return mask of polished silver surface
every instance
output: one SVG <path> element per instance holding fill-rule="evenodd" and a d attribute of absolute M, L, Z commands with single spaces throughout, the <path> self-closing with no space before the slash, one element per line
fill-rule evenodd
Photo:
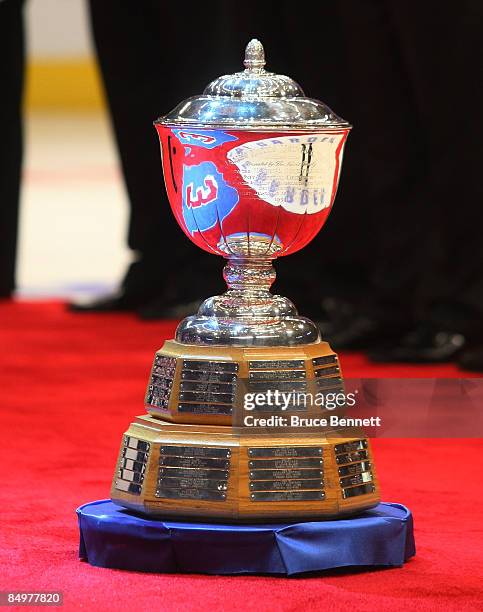
<path fill-rule="evenodd" d="M 375 486 L 372 484 L 366 484 L 362 485 L 349 488 L 344 488 L 342 491 L 343 498 L 346 499 L 366 494 L 373 493 L 375 490 Z"/>
<path fill-rule="evenodd" d="M 317 367 L 332 364 L 336 364 L 337 362 L 337 357 L 335 354 L 331 354 L 333 355 L 330 355 L 319 357 L 312 359 L 312 361 L 314 368 Z"/>
<path fill-rule="evenodd" d="M 259 130 L 274 127 L 281 130 L 312 128 L 337 129 L 342 127 L 349 128 L 349 123 L 339 117 L 326 105 L 321 101 L 305 97 L 302 88 L 290 77 L 265 71 L 265 56 L 262 44 L 254 38 L 246 47 L 244 64 L 246 70 L 218 77 L 206 87 L 202 95 L 192 97 L 182 102 L 172 111 L 165 116 L 158 119 L 157 123 L 172 125 L 182 125 Z"/>
<path fill-rule="evenodd" d="M 260 491 L 251 493 L 250 496 L 251 501 L 309 501 L 322 500 L 326 497 L 324 491 L 303 490 L 301 491 L 280 491 L 264 492 Z"/>
<path fill-rule="evenodd" d="M 304 317 L 299 316 L 295 307 L 287 298 L 277 295 L 272 295 L 269 290 L 276 276 L 271 259 L 247 258 L 231 258 L 224 268 L 224 276 L 229 289 L 222 295 L 210 297 L 202 303 L 197 314 L 186 318 L 179 325 L 176 332 L 176 338 L 179 342 L 190 344 L 248 346 L 291 346 L 316 342 L 320 339 L 319 330 L 316 324 Z"/>
<path fill-rule="evenodd" d="M 249 381 L 270 381 L 295 380 L 299 380 L 306 379 L 306 374 L 305 370 L 291 370 L 285 371 L 282 370 L 278 371 L 251 371 L 249 374 Z"/>
<path fill-rule="evenodd" d="M 249 470 L 266 469 L 289 469 L 308 468 L 323 467 L 323 460 L 319 458 L 276 458 L 272 459 L 257 459 L 249 461 Z"/>
<path fill-rule="evenodd" d="M 270 481 L 251 481 L 249 487 L 251 491 L 294 491 L 307 489 L 308 490 L 321 490 L 324 488 L 324 484 L 323 480 L 317 479 L 291 479 L 287 480 L 278 479 Z"/>
<path fill-rule="evenodd" d="M 182 456 L 184 457 L 162 456 L 159 461 L 160 465 L 165 466 L 189 468 L 202 468 L 227 469 L 229 468 L 229 460 L 220 459 L 205 457 L 190 457 Z"/>
<path fill-rule="evenodd" d="M 373 476 L 372 472 L 368 471 L 369 472 L 362 472 L 355 475 L 348 476 L 340 479 L 340 485 L 343 487 L 358 485 L 373 481 Z"/>
<path fill-rule="evenodd" d="M 115 488 L 121 491 L 136 495 L 141 495 L 147 462 L 149 457 L 150 443 L 130 436 L 124 436 L 123 445 L 117 476 L 115 480 Z"/>
<path fill-rule="evenodd" d="M 249 363 L 249 370 L 286 370 L 295 368 L 300 369 L 304 368 L 304 360 L 250 360 Z"/>
<path fill-rule="evenodd" d="M 145 404 L 148 409 L 151 407 L 166 410 L 168 406 L 171 393 L 176 366 L 177 359 L 156 354 L 155 356 L 150 379 L 147 389 L 145 399 Z"/>
<path fill-rule="evenodd" d="M 334 449 L 336 454 L 349 452 L 366 449 L 369 446 L 366 439 L 359 440 L 343 443 L 335 446 Z"/>
<path fill-rule="evenodd" d="M 233 404 L 207 403 L 182 402 L 178 404 L 178 412 L 180 413 L 212 415 L 231 415 L 233 411 Z"/>
<path fill-rule="evenodd" d="M 336 462 L 339 464 L 343 464 L 360 461 L 368 459 L 368 454 L 365 450 L 363 451 L 357 451 L 350 453 L 338 455 L 336 457 Z"/>
<path fill-rule="evenodd" d="M 249 448 L 248 453 L 249 457 L 322 457 L 322 447 L 306 447 L 296 446 L 292 447 L 284 446 L 279 446 L 277 447 L 257 447 Z"/>
<path fill-rule="evenodd" d="M 371 469 L 371 463 L 368 461 L 361 461 L 363 462 L 348 465 L 340 467 L 338 469 L 339 476 L 344 476 L 362 473 Z"/>
<path fill-rule="evenodd" d="M 231 450 L 228 448 L 211 447 L 211 446 L 204 447 L 194 446 L 173 446 L 164 446 L 160 447 L 160 454 L 168 456 L 179 456 L 198 457 L 229 458 L 231 455 Z"/>
<path fill-rule="evenodd" d="M 186 499 L 212 501 L 226 501 L 226 493 L 222 491 L 212 490 L 207 489 L 189 488 L 178 489 L 172 488 L 160 487 L 155 490 L 155 497 L 159 498 L 176 499 Z"/>
<path fill-rule="evenodd" d="M 322 102 L 306 97 L 301 87 L 290 77 L 265 70 L 265 53 L 260 41 L 253 39 L 245 48 L 244 70 L 218 77 L 207 86 L 202 94 L 183 101 L 172 111 L 156 121 L 162 144 L 165 177 L 172 177 L 168 193 L 176 218 L 189 237 L 200 247 L 229 258 L 223 273 L 229 289 L 225 293 L 205 300 L 196 314 L 183 320 L 177 328 L 176 339 L 183 344 L 245 346 L 294 346 L 319 342 L 319 326 L 299 314 L 289 299 L 269 292 L 276 275 L 272 265 L 273 259 L 300 249 L 313 239 L 325 221 L 333 202 L 339 178 L 344 144 L 350 125 Z M 231 230 L 226 232 L 225 223 L 233 208 L 224 215 L 219 213 L 234 197 L 239 215 L 233 214 Z M 156 406 L 162 409 L 167 397 L 160 391 Z M 216 212 L 214 221 L 210 216 L 213 202 Z M 222 143 L 230 143 L 229 148 L 221 148 Z"/>

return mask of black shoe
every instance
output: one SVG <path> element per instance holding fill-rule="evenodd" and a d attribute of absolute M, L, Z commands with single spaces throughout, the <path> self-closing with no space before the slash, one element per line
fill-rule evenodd
<path fill-rule="evenodd" d="M 136 311 L 140 306 L 146 302 L 146 297 L 127 293 L 121 291 L 99 298 L 90 301 L 82 302 L 72 302 L 67 305 L 69 311 L 79 313 L 100 313 L 130 311 Z"/>
<path fill-rule="evenodd" d="M 331 322 L 327 328 L 322 321 L 320 325 L 323 339 L 328 341 L 331 346 L 334 350 L 374 350 L 381 347 L 390 346 L 398 339 L 405 330 L 399 325 L 381 323 L 379 321 L 368 316 L 357 316 L 348 320 L 332 323 Z"/>
<path fill-rule="evenodd" d="M 471 349 L 464 350 L 458 358 L 457 362 L 460 367 L 465 370 L 480 372 L 483 372 L 483 344 L 482 344 Z"/>
<path fill-rule="evenodd" d="M 372 361 L 382 363 L 400 362 L 409 363 L 442 363 L 454 361 L 461 353 L 466 344 L 466 339 L 463 334 L 453 331 L 437 331 L 433 328 L 422 326 L 401 337 L 398 343 L 381 349 L 369 351 L 368 356 Z"/>

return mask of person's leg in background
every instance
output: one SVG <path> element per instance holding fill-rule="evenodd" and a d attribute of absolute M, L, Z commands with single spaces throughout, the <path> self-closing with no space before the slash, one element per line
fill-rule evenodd
<path fill-rule="evenodd" d="M 23 0 L 4 0 L 0 5 L 0 82 L 1 89 L 0 108 L 2 123 L 2 132 L 0 140 L 0 298 L 9 298 L 15 289 L 15 269 L 17 242 L 22 151 L 22 96 L 24 77 L 24 47 Z"/>
<path fill-rule="evenodd" d="M 92 0 L 90 6 L 93 34 L 117 144 L 130 205 L 128 244 L 134 252 L 135 259 L 128 269 L 123 281 L 120 293 L 74 308 L 85 310 L 135 310 L 161 295 L 167 304 L 174 298 L 172 276 L 181 260 L 194 255 L 195 249 L 183 236 L 172 216 L 163 188 L 159 146 L 153 123 L 154 119 L 173 105 L 175 96 L 172 85 L 173 62 L 169 52 L 169 42 L 163 32 L 160 16 L 162 2 L 145 0 L 135 3 L 112 0 L 100 2 Z"/>
<path fill-rule="evenodd" d="M 425 139 L 428 155 L 428 173 L 424 188 L 418 196 L 419 209 L 430 211 L 421 219 L 417 210 L 413 212 L 413 225 L 422 224 L 425 230 L 424 245 L 420 263 L 422 281 L 417 316 L 418 325 L 394 347 L 371 355 L 379 361 L 435 362 L 460 359 L 463 366 L 476 367 L 483 368 L 483 346 L 483 248 L 481 237 L 483 192 L 480 166 L 483 153 L 483 125 L 481 114 L 483 92 L 481 81 L 483 58 L 480 28 L 483 18 L 482 3 L 466 0 L 459 3 L 457 13 L 449 4 L 424 3 L 418 8 L 417 20 L 409 4 L 390 1 L 392 17 L 399 31 L 400 47 L 413 84 L 416 102 L 422 126 L 419 136 Z"/>
<path fill-rule="evenodd" d="M 401 52 L 397 31 L 387 2 L 372 0 L 364 3 L 337 2 L 335 6 L 340 25 L 339 53 L 345 58 L 345 85 L 343 89 L 348 118 L 354 126 L 347 145 L 355 147 L 355 158 L 363 175 L 359 193 L 352 191 L 350 208 L 363 217 L 364 223 L 360 229 L 358 253 L 352 249 L 354 264 L 365 255 L 368 275 L 352 310 L 335 325 L 327 338 L 336 349 L 367 349 L 386 344 L 392 345 L 414 323 L 415 293 L 420 277 L 420 255 L 425 243 L 428 216 L 425 207 L 421 206 L 419 195 L 425 183 L 427 172 L 425 143 L 421 136 L 421 127 L 411 79 Z M 339 237 L 341 250 L 346 248 L 342 231 Z M 343 178 L 350 180 L 347 171 Z"/>

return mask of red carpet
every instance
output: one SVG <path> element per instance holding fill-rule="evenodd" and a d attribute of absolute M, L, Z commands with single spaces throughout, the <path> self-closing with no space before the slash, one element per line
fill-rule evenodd
<path fill-rule="evenodd" d="M 66 313 L 62 305 L 54 303 L 0 303 L 0 403 L 2 410 L 2 464 L 0 553 L 1 557 L 0 590 L 61 590 L 64 594 L 64 609 L 108 610 L 219 611 L 293 611 L 314 609 L 367 611 L 382 610 L 481 610 L 483 606 L 483 444 L 481 440 L 375 440 L 374 445 L 384 500 L 402 502 L 414 512 L 417 556 L 402 568 L 349 574 L 334 572 L 322 576 L 288 579 L 261 577 L 215 577 L 183 575 L 151 575 L 93 568 L 77 559 L 78 533 L 74 509 L 84 502 L 107 497 L 121 434 L 135 414 L 142 414 L 144 390 L 154 351 L 174 332 L 175 323 L 142 323 L 127 315 L 75 315 Z M 372 366 L 360 355 L 341 355 L 345 376 L 465 376 L 453 366 L 421 367 L 392 366 L 385 368 Z"/>

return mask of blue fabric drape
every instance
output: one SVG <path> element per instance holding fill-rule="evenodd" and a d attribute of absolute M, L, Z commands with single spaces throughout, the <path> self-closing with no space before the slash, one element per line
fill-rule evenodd
<path fill-rule="evenodd" d="M 273 524 L 218 524 L 157 520 L 139 515 L 115 505 L 108 499 L 82 505 L 77 511 L 80 531 L 80 557 L 95 566 L 149 572 L 179 572 L 217 574 L 273 574 L 288 575 L 351 566 L 400 566 L 415 553 L 412 516 L 409 510 L 400 504 L 384 503 L 356 517 L 336 520 Z"/>

